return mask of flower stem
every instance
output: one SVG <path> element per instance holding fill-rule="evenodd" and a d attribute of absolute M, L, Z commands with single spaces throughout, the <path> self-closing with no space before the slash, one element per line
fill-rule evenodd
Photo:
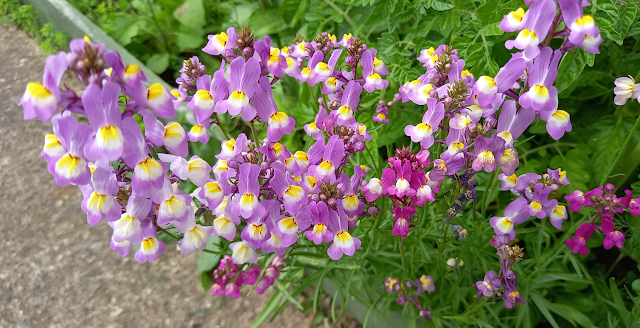
<path fill-rule="evenodd" d="M 250 121 L 250 126 L 256 147 L 258 147 L 260 145 L 257 132 L 253 121 L 254 120 Z"/>
<path fill-rule="evenodd" d="M 402 246 L 402 238 L 403 237 L 399 236 L 400 242 L 400 247 L 401 261 L 403 270 L 403 274 L 405 277 L 407 276 L 406 261 L 403 247 Z"/>
<path fill-rule="evenodd" d="M 228 140 L 231 139 L 230 137 L 221 123 L 217 114 L 218 113 L 215 113 L 213 114 L 216 121 L 216 123 L 220 128 L 225 136 Z"/>
<path fill-rule="evenodd" d="M 340 14 L 354 30 L 356 28 L 356 24 L 355 23 L 347 13 L 345 12 L 332 1 L 330 0 L 325 0 L 325 2 Z"/>
<path fill-rule="evenodd" d="M 481 204 L 481 213 L 484 219 L 485 216 L 486 208 L 488 206 L 487 201 L 488 203 L 488 196 L 489 192 L 493 189 L 494 183 L 497 179 L 497 174 L 498 170 L 496 168 L 492 174 L 488 182 L 489 182 L 483 194 L 482 200 L 480 206 Z"/>
<path fill-rule="evenodd" d="M 632 139 L 634 134 L 640 125 L 640 115 L 639 115 L 633 127 L 622 146 L 619 151 L 613 163 L 608 168 L 599 185 L 603 185 L 605 184 L 620 160 L 625 150 L 628 146 Z"/>

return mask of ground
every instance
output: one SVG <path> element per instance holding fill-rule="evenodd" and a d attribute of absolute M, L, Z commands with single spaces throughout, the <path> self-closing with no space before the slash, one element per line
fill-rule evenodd
<path fill-rule="evenodd" d="M 249 327 L 270 296 L 253 294 L 239 300 L 210 295 L 202 290 L 196 265 L 199 254 L 182 255 L 171 248 L 154 263 L 138 264 L 131 254 L 124 259 L 110 249 L 109 242 L 112 230 L 103 222 L 96 226 L 89 226 L 80 207 L 82 196 L 78 188 L 73 186 L 58 187 L 47 170 L 45 160 L 40 156 L 45 134 L 51 133 L 51 123 L 37 120 L 22 121 L 23 110 L 18 104 L 28 82 L 41 81 L 45 57 L 35 42 L 22 31 L 15 28 L 0 25 L 0 223 L 2 230 L 0 240 L 0 328 L 19 327 L 217 327 Z M 307 316 L 290 307 L 273 322 L 261 327 L 309 327 Z M 69 75 L 62 82 L 72 83 Z"/>

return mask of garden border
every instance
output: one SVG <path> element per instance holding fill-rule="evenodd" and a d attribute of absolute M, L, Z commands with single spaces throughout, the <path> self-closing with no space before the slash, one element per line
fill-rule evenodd
<path fill-rule="evenodd" d="M 26 5 L 32 5 L 34 9 L 40 12 L 38 22 L 41 26 L 47 23 L 52 23 L 56 31 L 60 31 L 64 33 L 71 39 L 83 38 L 86 34 L 93 43 L 104 43 L 106 49 L 118 51 L 125 65 L 132 64 L 138 65 L 145 74 L 149 83 L 160 83 L 169 90 L 174 88 L 167 83 L 105 32 L 96 25 L 87 17 L 65 0 L 20 0 L 20 2 Z M 352 315 L 362 325 L 369 308 L 351 296 L 346 306 L 346 311 Z M 372 312 L 368 321 L 367 327 L 374 327 L 374 321 L 378 321 L 375 326 L 381 328 L 394 328 L 376 313 Z M 336 286 L 328 279 L 324 279 L 323 284 L 324 293 L 330 296 L 335 294 Z M 400 314 L 395 312 L 392 319 L 402 322 Z M 341 300 L 340 298 L 336 300 L 336 305 L 341 305 Z M 177 110 L 182 111 L 187 109 L 183 106 Z"/>

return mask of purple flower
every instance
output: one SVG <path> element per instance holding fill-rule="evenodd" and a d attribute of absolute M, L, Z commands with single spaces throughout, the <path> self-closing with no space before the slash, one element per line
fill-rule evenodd
<path fill-rule="evenodd" d="M 394 160 L 393 165 L 394 169 L 397 174 L 397 179 L 392 179 L 396 181 L 394 181 L 393 185 L 389 186 L 386 191 L 389 195 L 394 195 L 399 198 L 406 196 L 412 197 L 416 195 L 416 191 L 411 185 L 412 173 L 411 164 L 408 160 L 402 165 L 400 160 Z M 386 183 L 385 182 L 385 175 L 383 172 L 383 187 Z"/>
<path fill-rule="evenodd" d="M 553 226 L 561 230 L 563 221 L 568 219 L 568 216 L 566 206 L 558 204 L 556 199 L 550 201 L 550 205 L 546 207 L 547 211 L 547 215 L 548 215 Z"/>
<path fill-rule="evenodd" d="M 505 146 L 513 146 L 513 142 L 518 139 L 527 128 L 531 124 L 535 118 L 535 113 L 533 109 L 529 108 L 522 108 L 517 114 L 516 101 L 512 100 L 506 100 L 502 107 L 502 111 L 498 119 L 497 130 L 497 135 L 505 141 Z"/>
<path fill-rule="evenodd" d="M 528 211 L 530 216 L 535 216 L 540 219 L 544 218 L 547 214 L 545 209 L 552 207 L 548 197 L 552 190 L 551 187 L 546 187 L 541 183 L 537 183 L 534 188 L 533 193 L 529 200 L 529 203 L 522 206 L 522 211 Z"/>
<path fill-rule="evenodd" d="M 357 109 L 358 104 L 360 100 L 360 95 L 362 91 L 362 87 L 358 83 L 354 81 L 350 81 L 347 85 L 343 94 L 340 107 L 331 114 L 336 116 L 338 126 L 339 125 L 351 124 L 355 123 L 354 111 Z"/>
<path fill-rule="evenodd" d="M 56 55 L 51 55 L 47 57 L 44 70 L 43 84 L 32 82 L 28 84 L 24 94 L 20 100 L 20 104 L 24 109 L 24 118 L 25 120 L 37 117 L 42 121 L 46 121 L 51 117 L 58 107 L 61 97 L 59 86 L 63 74 L 67 69 L 69 64 L 66 53 L 62 52 Z"/>
<path fill-rule="evenodd" d="M 556 3 L 552 0 L 540 0 L 534 2 L 524 16 L 522 23 L 520 27 L 521 29 L 516 39 L 506 41 L 505 46 L 508 49 L 516 48 L 524 51 L 525 58 L 534 59 L 539 53 L 539 44 L 544 41 L 550 29 L 556 14 Z M 551 30 L 551 33 L 556 32 Z"/>
<path fill-rule="evenodd" d="M 421 277 L 417 279 L 414 283 L 414 285 L 418 287 L 417 291 L 416 291 L 418 294 L 424 292 L 424 291 L 431 292 L 435 291 L 436 288 L 433 280 L 431 276 L 429 275 L 422 275 Z"/>
<path fill-rule="evenodd" d="M 179 250 L 181 254 L 189 254 L 197 250 L 202 250 L 206 248 L 207 242 L 214 232 L 214 226 L 203 226 L 199 224 L 196 224 L 195 217 L 195 210 L 192 206 L 188 206 L 188 218 L 184 224 L 176 224 L 175 226 L 178 231 L 184 234 L 184 236 L 180 244 Z"/>
<path fill-rule="evenodd" d="M 396 292 L 400 290 L 400 286 L 399 279 L 397 278 L 391 277 L 387 277 L 384 282 L 386 292 Z"/>
<path fill-rule="evenodd" d="M 143 238 L 140 247 L 135 254 L 135 258 L 139 263 L 150 262 L 155 262 L 160 254 L 166 250 L 166 246 L 164 242 L 157 237 L 156 229 L 150 219 L 142 222 L 142 234 Z"/>
<path fill-rule="evenodd" d="M 583 223 L 577 230 L 574 238 L 570 238 L 566 240 L 565 245 L 570 248 L 572 248 L 573 253 L 576 254 L 580 253 L 581 255 L 585 256 L 588 254 L 589 250 L 587 246 L 587 240 L 593 236 L 594 230 L 594 225 L 591 223 Z"/>
<path fill-rule="evenodd" d="M 640 84 L 636 84 L 634 78 L 630 77 L 623 77 L 617 78 L 614 82 L 616 86 L 614 89 L 615 98 L 614 99 L 614 103 L 620 106 L 625 104 L 629 98 L 638 99 L 640 96 Z"/>
<path fill-rule="evenodd" d="M 185 157 L 189 154 L 187 139 L 187 134 L 183 127 L 177 122 L 170 122 L 165 126 L 152 114 L 147 111 L 142 111 L 138 114 L 142 115 L 145 126 L 145 133 L 146 139 L 156 146 L 164 146 L 172 153 L 178 156 Z"/>
<path fill-rule="evenodd" d="M 90 127 L 84 124 L 77 124 L 77 119 L 68 113 L 54 116 L 52 120 L 54 128 L 54 134 L 60 146 L 56 145 L 52 137 L 48 140 L 51 144 L 48 144 L 46 138 L 45 148 L 50 150 L 54 153 L 62 154 L 60 157 L 54 156 L 49 157 L 49 170 L 55 177 L 56 184 L 63 186 L 72 183 L 78 185 L 85 185 L 89 183 L 91 178 L 91 173 L 88 165 L 87 160 L 84 156 L 84 147 L 86 143 L 90 138 L 92 131 Z M 42 151 L 46 154 L 48 152 Z"/>
<path fill-rule="evenodd" d="M 362 73 L 365 80 L 365 83 L 363 87 L 367 92 L 372 92 L 377 89 L 380 90 L 387 88 L 388 84 L 387 80 L 382 79 L 379 73 L 375 72 L 374 63 L 374 56 L 370 50 L 365 50 L 362 55 L 361 61 L 362 67 L 363 65 Z"/>
<path fill-rule="evenodd" d="M 474 85 L 473 89 L 473 93 L 477 96 L 477 100 L 480 107 L 485 107 L 491 104 L 495 99 L 498 93 L 502 93 L 510 89 L 525 70 L 525 60 L 514 56 L 510 59 L 494 78 L 487 76 L 481 76 Z M 543 2 L 549 0 L 541 0 Z"/>
<path fill-rule="evenodd" d="M 573 212 L 577 212 L 584 206 L 588 206 L 592 205 L 590 198 L 592 196 L 601 196 L 603 193 L 602 186 L 594 189 L 586 193 L 579 190 L 574 191 L 573 193 L 565 197 L 566 200 L 570 202 L 569 205 L 569 210 Z"/>
<path fill-rule="evenodd" d="M 208 42 L 206 46 L 201 50 L 204 52 L 214 56 L 221 55 L 226 55 L 225 50 L 230 49 L 236 45 L 237 34 L 234 27 L 229 27 L 226 32 L 222 32 L 218 34 L 212 35 L 208 35 Z"/>
<path fill-rule="evenodd" d="M 476 158 L 473 161 L 472 166 L 473 170 L 478 171 L 483 169 L 487 172 L 493 172 L 496 168 L 496 162 L 494 152 L 498 150 L 504 146 L 504 140 L 493 135 L 489 138 L 481 136 L 477 136 L 475 143 L 474 150 Z"/>
<path fill-rule="evenodd" d="M 444 104 L 441 102 L 437 102 L 437 99 L 430 98 L 427 102 L 428 109 L 423 116 L 422 123 L 420 123 L 416 126 L 411 125 L 407 125 L 404 130 L 405 134 L 410 137 L 413 142 L 420 142 L 422 148 L 427 149 L 433 145 L 434 141 L 433 133 L 439 129 L 440 123 L 444 117 Z"/>
<path fill-rule="evenodd" d="M 291 134 L 296 122 L 296 120 L 278 109 L 272 94 L 271 86 L 267 77 L 263 77 L 260 81 L 260 87 L 256 88 L 256 92 L 252 100 L 254 103 L 258 115 L 263 121 L 268 123 L 267 130 L 267 135 L 270 141 L 279 141 L 282 137 L 283 134 Z"/>
<path fill-rule="evenodd" d="M 172 185 L 168 177 L 165 176 L 163 180 L 164 181 L 162 187 L 158 189 L 153 188 L 148 192 L 151 199 L 155 204 L 159 204 L 157 211 L 157 221 L 158 225 L 166 225 L 175 221 L 182 222 L 186 220 L 188 216 L 188 207 L 192 200 L 191 196 L 186 195 L 182 195 L 180 190 Z"/>
<path fill-rule="evenodd" d="M 508 235 L 510 239 L 514 239 L 516 234 L 515 231 L 515 225 L 525 222 L 531 215 L 522 207 L 527 206 L 527 200 L 523 198 L 519 197 L 508 205 L 505 209 L 503 217 L 493 217 L 490 219 L 490 223 L 497 235 Z"/>
<path fill-rule="evenodd" d="M 619 248 L 623 248 L 622 244 L 625 240 L 625 237 L 623 233 L 615 229 L 614 223 L 612 219 L 607 219 L 603 218 L 601 221 L 602 234 L 603 233 L 605 237 L 603 243 L 605 249 L 611 249 L 614 245 Z"/>
<path fill-rule="evenodd" d="M 569 42 L 576 45 L 581 45 L 586 51 L 598 54 L 598 46 L 602 40 L 600 36 L 600 30 L 596 27 L 594 18 L 590 15 L 583 15 L 583 4 L 578 1 L 568 0 L 559 0 L 558 5 L 560 6 L 565 24 L 570 30 L 568 38 Z"/>
<path fill-rule="evenodd" d="M 524 300 L 519 292 L 514 290 L 515 291 L 505 292 L 505 308 L 510 309 L 516 306 L 516 303 L 523 304 L 525 303 L 525 300 Z"/>
<path fill-rule="evenodd" d="M 330 181 L 335 181 L 335 170 L 342 162 L 345 150 L 344 144 L 341 138 L 337 135 L 332 135 L 324 149 L 323 160 L 319 165 L 315 166 L 315 177 L 319 183 L 320 182 L 328 179 Z"/>
<path fill-rule="evenodd" d="M 212 80 L 210 75 L 205 75 L 198 78 L 196 84 L 197 90 L 186 107 L 194 110 L 194 117 L 196 121 L 201 121 L 206 120 L 213 114 L 216 104 L 221 101 L 226 99 L 228 95 L 228 84 L 224 77 L 224 61 L 223 61 L 220 68 L 214 74 Z"/>
<path fill-rule="evenodd" d="M 87 213 L 87 221 L 90 225 L 94 225 L 98 223 L 102 216 L 108 223 L 120 219 L 121 211 L 120 205 L 114 197 L 119 191 L 118 183 L 115 175 L 111 167 L 109 166 L 107 161 L 101 161 L 96 164 L 95 172 L 91 175 L 91 183 L 81 187 L 84 197 L 81 206 L 83 210 Z"/>
<path fill-rule="evenodd" d="M 233 251 L 232 255 L 233 261 L 236 264 L 253 263 L 257 263 L 257 254 L 254 248 L 252 248 L 250 243 L 246 241 L 242 241 L 238 242 L 230 243 L 229 248 Z"/>
<path fill-rule="evenodd" d="M 138 125 L 133 117 L 128 117 L 123 120 L 123 134 L 126 141 L 124 147 L 122 158 L 128 167 L 134 168 L 131 184 L 133 192 L 140 194 L 144 194 L 152 188 L 158 189 L 162 188 L 164 178 L 166 170 L 166 165 L 157 161 L 149 156 L 148 149 Z"/>
<path fill-rule="evenodd" d="M 339 260 L 344 254 L 348 256 L 353 256 L 356 250 L 360 248 L 361 242 L 359 238 L 351 236 L 348 232 L 348 226 L 347 217 L 342 207 L 342 203 L 338 203 L 338 207 L 337 224 L 332 230 L 334 234 L 333 243 L 328 249 L 328 255 L 334 260 Z"/>
<path fill-rule="evenodd" d="M 479 281 L 474 284 L 474 286 L 477 290 L 477 297 L 479 300 L 482 296 L 489 297 L 493 296 L 494 292 L 499 290 L 501 285 L 500 279 L 494 277 L 496 276 L 495 271 L 491 270 L 486 273 L 483 281 Z"/>
<path fill-rule="evenodd" d="M 525 108 L 532 108 L 541 115 L 542 119 L 548 119 L 554 112 L 558 106 L 557 90 L 553 85 L 557 76 L 557 70 L 559 61 L 563 53 L 559 50 L 554 51 L 549 47 L 543 47 L 539 55 L 535 58 L 533 66 L 529 71 L 528 86 L 531 88 L 519 98 L 519 103 Z"/>
<path fill-rule="evenodd" d="M 301 206 L 308 204 L 308 196 L 304 189 L 300 186 L 282 170 L 276 169 L 273 177 L 270 181 L 270 185 L 279 197 L 281 197 L 285 209 L 290 213 L 297 213 Z"/>
<path fill-rule="evenodd" d="M 242 119 L 246 121 L 250 121 L 256 116 L 256 109 L 250 104 L 250 100 L 258 87 L 258 79 L 260 75 L 260 65 L 255 57 L 251 57 L 245 62 L 244 57 L 238 57 L 231 62 L 228 72 L 229 86 L 229 98 L 218 102 L 213 110 L 217 113 L 225 113 L 228 111 L 231 116 L 236 116 L 242 113 Z"/>
<path fill-rule="evenodd" d="M 525 12 L 523 8 L 519 8 L 515 11 L 511 11 L 509 14 L 505 15 L 498 27 L 506 32 L 510 32 L 519 31 L 522 26 L 523 17 L 525 16 Z"/>
<path fill-rule="evenodd" d="M 325 202 L 317 202 L 319 203 L 312 202 L 309 206 L 312 215 L 313 227 L 311 230 L 305 232 L 306 237 L 317 245 L 321 243 L 328 243 L 334 239 L 334 235 L 327 226 L 331 220 L 336 220 L 337 215 L 335 211 L 329 209 Z"/>
<path fill-rule="evenodd" d="M 113 230 L 113 240 L 118 243 L 126 240 L 136 244 L 142 243 L 143 238 L 143 234 L 141 221 L 145 220 L 151 209 L 151 200 L 145 197 L 133 194 L 129 198 L 125 213 L 122 215 L 120 219 L 112 223 Z"/>
<path fill-rule="evenodd" d="M 260 169 L 258 165 L 247 163 L 240 165 L 238 184 L 238 194 L 233 200 L 232 211 L 237 215 L 241 216 L 246 219 L 255 218 L 259 218 L 263 216 L 265 212 L 265 208 L 260 202 L 260 184 L 258 180 Z"/>

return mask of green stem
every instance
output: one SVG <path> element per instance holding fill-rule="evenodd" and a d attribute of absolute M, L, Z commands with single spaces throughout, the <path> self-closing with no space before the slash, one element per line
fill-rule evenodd
<path fill-rule="evenodd" d="M 367 244 L 367 249 L 363 255 L 362 259 L 363 258 L 367 258 L 366 257 L 370 251 L 371 248 L 374 241 L 374 240 L 376 229 L 379 223 L 381 215 L 381 213 L 378 213 L 376 216 L 375 222 L 370 231 L 371 231 L 371 236 L 368 246 Z M 366 235 L 365 233 L 365 236 L 370 232 L 368 231 Z"/>
<path fill-rule="evenodd" d="M 625 150 L 628 146 L 632 139 L 634 134 L 640 125 L 640 115 L 639 115 L 633 127 L 622 146 L 619 151 L 613 163 L 609 167 L 606 173 L 601 180 L 600 185 L 604 185 L 610 176 L 620 160 Z"/>
<path fill-rule="evenodd" d="M 253 121 L 250 121 L 250 126 L 256 147 L 259 147 L 260 143 L 259 142 L 258 135 L 256 130 L 255 125 Z"/>
<path fill-rule="evenodd" d="M 218 113 L 215 113 L 213 114 L 216 121 L 216 123 L 220 128 L 227 139 L 228 140 L 232 139 L 230 137 L 221 123 L 217 114 Z"/>
<path fill-rule="evenodd" d="M 346 12 L 345 12 L 334 3 L 330 0 L 325 0 L 325 2 L 340 14 L 347 22 L 351 27 L 351 28 L 355 29 L 356 27 L 356 25 L 354 21 L 350 18 Z"/>
<path fill-rule="evenodd" d="M 308 83 L 307 86 L 309 90 L 312 101 L 312 103 L 316 103 L 317 102 L 317 98 L 316 100 L 313 90 L 313 89 Z M 327 105 L 328 107 L 328 104 L 324 104 Z"/>
<path fill-rule="evenodd" d="M 403 274 L 406 278 L 407 274 L 406 261 L 403 247 L 402 246 L 402 237 L 399 237 L 400 239 L 401 244 L 400 245 L 401 261 L 403 270 Z"/>
<path fill-rule="evenodd" d="M 167 53 L 171 53 L 171 49 L 168 44 L 166 36 L 158 21 L 157 21 L 151 0 L 147 0 L 148 5 L 150 9 L 151 15 L 155 25 L 159 32 L 161 37 L 161 40 L 164 46 Z"/>
<path fill-rule="evenodd" d="M 488 205 L 487 203 L 489 199 L 488 200 L 488 195 L 489 193 L 493 188 L 494 183 L 497 178 L 496 179 L 498 170 L 496 168 L 492 174 L 490 178 L 488 186 L 486 188 L 482 198 L 481 205 L 481 213 L 484 219 L 485 216 L 486 208 Z"/>
<path fill-rule="evenodd" d="M 376 161 L 372 155 L 370 150 L 369 147 L 364 146 L 370 158 L 373 166 L 376 172 L 378 172 L 378 169 Z"/>

